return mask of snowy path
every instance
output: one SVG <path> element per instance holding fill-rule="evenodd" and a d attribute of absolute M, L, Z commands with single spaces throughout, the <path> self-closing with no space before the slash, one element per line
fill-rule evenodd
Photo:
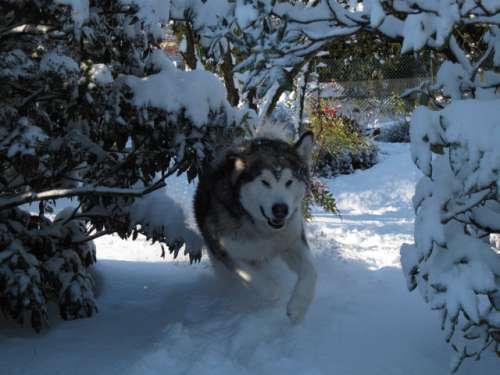
<path fill-rule="evenodd" d="M 28 329 L 22 331 L 8 322 L 0 321 L 0 375 L 38 375 L 121 374 L 134 375 L 169 374 L 204 374 L 397 375 L 447 375 L 450 349 L 444 341 L 436 314 L 431 312 L 417 293 L 408 293 L 399 265 L 399 248 L 402 242 L 412 240 L 412 212 L 410 200 L 418 174 L 411 162 L 407 145 L 382 145 L 382 162 L 370 170 L 334 179 L 331 184 L 343 214 L 342 219 L 318 212 L 310 226 L 309 236 L 319 275 L 316 299 L 303 324 L 292 328 L 286 319 L 285 306 L 288 293 L 285 286 L 282 300 L 271 306 L 246 291 L 221 289 L 212 276 L 207 262 L 192 266 L 184 262 L 161 261 L 158 257 L 159 249 L 142 242 L 123 242 L 114 237 L 103 238 L 98 242 L 99 271 L 103 276 L 103 285 L 99 300 L 100 312 L 94 318 L 70 322 L 54 321 L 51 329 L 36 336 Z M 469 361 L 459 370 L 460 374 L 498 375 L 498 360 L 487 352 L 481 362 Z M 292 281 L 281 266 L 283 286 Z"/>

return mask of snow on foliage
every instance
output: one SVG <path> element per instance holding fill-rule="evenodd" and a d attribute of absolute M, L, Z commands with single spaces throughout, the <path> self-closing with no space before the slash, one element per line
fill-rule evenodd
<path fill-rule="evenodd" d="M 100 63 L 92 65 L 92 66 L 89 71 L 90 76 L 92 80 L 98 84 L 104 85 L 109 84 L 113 82 L 113 78 L 111 72 L 109 68 L 106 64 L 98 64 Z"/>
<path fill-rule="evenodd" d="M 72 58 L 60 53 L 52 51 L 45 54 L 42 59 L 40 63 L 40 68 L 41 72 L 47 72 L 52 71 L 56 73 L 64 76 L 73 73 L 79 73 L 79 66 Z"/>
<path fill-rule="evenodd" d="M 134 95 L 134 105 L 141 107 L 151 106 L 162 109 L 169 113 L 177 114 L 184 109 L 184 115 L 192 121 L 194 125 L 201 127 L 205 125 L 213 109 L 221 110 L 233 117 L 233 111 L 226 99 L 226 92 L 222 82 L 214 75 L 201 69 L 187 72 L 177 69 L 163 51 L 155 51 L 151 56 L 151 63 L 159 72 L 143 78 L 132 76 L 125 77 L 125 83 L 132 88 Z"/>
<path fill-rule="evenodd" d="M 142 233 L 154 241 L 161 241 L 168 244 L 171 251 L 176 258 L 181 247 L 185 243 L 184 255 L 191 255 L 191 260 L 198 259 L 201 257 L 201 250 L 203 242 L 199 234 L 189 227 L 187 223 L 184 211 L 174 200 L 167 195 L 165 189 L 161 189 L 135 201 L 130 210 L 130 220 L 135 225 L 140 225 Z"/>
<path fill-rule="evenodd" d="M 418 288 L 431 307 L 441 311 L 443 328 L 456 354 L 452 359 L 451 368 L 455 371 L 466 357 L 477 357 L 491 345 L 500 354 L 500 252 L 490 244 L 490 236 L 500 231 L 500 150 L 498 143 L 500 132 L 498 121 L 500 113 L 498 61 L 489 59 L 500 45 L 498 9 L 489 2 L 450 2 L 400 1 L 400 11 L 411 13 L 415 8 L 421 11 L 417 14 L 407 14 L 402 33 L 404 50 L 447 46 L 451 60 L 446 60 L 439 69 L 436 84 L 427 84 L 427 94 L 444 109 L 437 111 L 423 107 L 417 108 L 412 117 L 410 129 L 412 157 L 424 176 L 417 186 L 414 199 L 416 213 L 415 246 L 404 245 L 401 250 L 403 267 L 410 289 Z M 462 21 L 470 25 L 461 35 L 453 32 Z M 467 50 L 472 46 L 479 46 L 478 34 L 482 36 L 483 46 Z M 435 94 L 442 94 L 443 100 L 436 99 Z"/>
<path fill-rule="evenodd" d="M 170 0 L 119 0 L 123 4 L 133 5 L 137 6 L 137 17 L 141 20 L 141 25 L 147 32 L 152 34 L 156 38 L 163 39 L 168 28 L 168 23 L 170 15 Z"/>
<path fill-rule="evenodd" d="M 191 261 L 200 259 L 200 243 L 175 204 L 162 191 L 147 199 L 146 195 L 164 187 L 169 175 L 186 173 L 189 180 L 195 179 L 204 164 L 214 158 L 214 150 L 218 143 L 230 141 L 244 115 L 227 103 L 224 87 L 215 76 L 205 71 L 179 72 L 169 60 L 161 47 L 169 27 L 170 1 L 117 0 L 101 1 L 73 0 L 21 0 L 0 3 L 0 153 L 0 306 L 7 316 L 20 321 L 31 314 L 31 324 L 37 331 L 47 322 L 47 301 L 58 300 L 61 317 L 71 319 L 92 315 L 96 310 L 89 269 L 96 260 L 92 239 L 111 233 L 127 238 L 142 234 L 154 241 L 161 241 L 176 255 L 186 242 L 185 250 Z M 73 199 L 74 207 L 55 216 L 56 202 L 63 198 Z M 37 203 L 28 212 L 25 203 Z M 156 213 L 148 218 L 147 211 Z"/>
<path fill-rule="evenodd" d="M 498 339 L 500 312 L 500 253 L 490 245 L 490 234 L 500 232 L 500 197 L 498 188 L 500 181 L 500 150 L 498 143 L 500 132 L 498 121 L 500 114 L 500 100 L 466 100 L 453 102 L 441 111 L 431 111 L 424 107 L 418 108 L 413 115 L 411 127 L 412 156 L 416 164 L 425 175 L 417 186 L 414 201 L 416 211 L 415 236 L 415 246 L 404 246 L 401 251 L 403 268 L 407 276 L 409 289 L 418 287 L 425 299 L 433 308 L 442 310 L 443 326 L 458 355 L 454 358 L 453 369 L 466 357 L 476 355 Z"/>
<path fill-rule="evenodd" d="M 74 25 L 74 33 L 76 38 L 80 40 L 81 32 L 81 28 L 84 23 L 89 17 L 89 0 L 55 0 L 56 3 L 66 5 L 71 8 L 71 15 Z"/>
<path fill-rule="evenodd" d="M 498 14 L 490 9 L 496 9 L 496 1 L 426 0 L 412 0 L 382 1 L 378 0 L 356 1 L 359 6 L 350 6 L 352 2 L 323 1 L 307 2 L 284 2 L 269 0 L 227 2 L 215 16 L 206 17 L 204 10 L 210 6 L 208 2 L 184 1 L 178 0 L 175 6 L 177 14 L 188 12 L 195 28 L 200 33 L 203 44 L 214 58 L 220 57 L 229 47 L 237 49 L 242 59 L 234 69 L 241 73 L 242 84 L 245 90 L 256 89 L 259 97 L 264 97 L 276 81 L 283 86 L 290 86 L 290 79 L 299 72 L 295 68 L 303 66 L 313 57 L 325 50 L 327 45 L 332 39 L 344 37 L 360 31 L 378 32 L 402 41 L 404 53 L 427 47 L 440 49 L 448 46 L 453 49 L 456 41 L 452 31 L 458 24 L 471 25 L 481 23 L 491 25 L 484 36 L 484 41 L 493 45 L 491 51 L 495 59 L 499 59 L 500 53 L 494 45 L 498 31 Z"/>

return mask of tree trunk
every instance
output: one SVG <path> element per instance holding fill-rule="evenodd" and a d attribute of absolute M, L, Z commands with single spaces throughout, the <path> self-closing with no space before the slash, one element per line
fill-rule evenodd
<path fill-rule="evenodd" d="M 229 48 L 223 58 L 223 62 L 221 66 L 222 71 L 227 92 L 227 98 L 229 103 L 233 106 L 237 106 L 239 102 L 239 95 L 238 91 L 235 86 L 234 81 L 234 77 L 233 70 L 234 66 L 232 60 L 231 52 Z"/>

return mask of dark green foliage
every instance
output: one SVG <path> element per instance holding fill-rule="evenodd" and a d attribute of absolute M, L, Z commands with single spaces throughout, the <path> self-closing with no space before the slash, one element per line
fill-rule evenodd
<path fill-rule="evenodd" d="M 340 215 L 340 213 L 336 205 L 336 201 L 332 193 L 328 189 L 327 185 L 317 179 L 313 179 L 310 187 L 309 192 L 306 196 L 304 204 L 305 217 L 309 219 L 312 217 L 312 205 L 314 204 L 320 207 L 327 212 L 335 214 Z"/>
<path fill-rule="evenodd" d="M 362 130 L 358 123 L 354 120 L 345 116 L 328 111 L 323 103 L 322 107 L 315 111 L 311 119 L 311 129 L 315 134 L 319 149 L 314 158 L 314 173 L 319 176 L 324 177 L 329 177 L 341 174 L 349 174 L 358 169 L 366 169 L 376 164 L 377 160 L 378 150 L 371 140 L 364 135 Z"/>
<path fill-rule="evenodd" d="M 380 129 L 380 134 L 376 138 L 376 140 L 384 142 L 405 143 L 410 143 L 410 132 L 409 134 L 410 123 L 405 120 L 400 120 L 393 125 Z"/>
<path fill-rule="evenodd" d="M 70 7 L 48 0 L 0 1 L 0 149 L 0 307 L 4 314 L 20 322 L 28 315 L 34 328 L 39 331 L 47 319 L 47 300 L 57 300 L 62 318 L 73 319 L 92 315 L 96 310 L 93 294 L 93 281 L 88 271 L 96 259 L 92 239 L 108 233 L 115 233 L 124 238 L 142 234 L 171 246 L 170 250 L 177 252 L 183 243 L 181 238 L 167 238 L 165 232 L 149 229 L 147 234 L 140 223 L 131 222 L 129 210 L 135 199 L 164 186 L 166 177 L 185 172 L 190 180 L 196 177 L 202 166 L 212 158 L 213 145 L 232 137 L 234 121 L 227 111 L 228 106 L 211 108 L 205 123 L 194 126 L 184 107 L 174 112 L 153 106 L 141 107 L 134 102 L 134 93 L 127 83 L 126 76 L 147 77 L 161 70 L 154 62 L 153 55 L 160 50 L 161 41 L 137 15 L 137 7 L 117 0 L 90 1 L 89 16 L 82 25 L 75 25 Z M 62 198 L 72 198 L 75 206 L 54 217 L 55 203 Z M 95 70 L 104 67 L 107 79 L 96 79 Z M 22 205 L 37 201 L 38 206 L 27 207 Z M 199 259 L 199 253 L 192 253 L 191 260 Z"/>
<path fill-rule="evenodd" d="M 360 149 L 354 152 L 349 150 L 344 150 L 338 154 L 334 155 L 323 150 L 319 150 L 314 171 L 318 176 L 325 177 L 330 177 L 342 174 L 350 174 L 359 169 L 366 169 L 371 167 L 377 163 L 378 154 L 377 149 L 372 143 L 366 147 Z"/>
<path fill-rule="evenodd" d="M 325 65 L 319 71 L 321 81 L 359 81 L 383 79 L 396 79 L 422 77 L 429 77 L 433 75 L 433 67 L 432 54 L 427 50 L 411 55 L 401 55 L 401 44 L 397 41 L 390 40 L 381 35 L 368 32 L 360 32 L 349 36 L 332 40 L 325 49 L 330 53 L 319 60 Z"/>

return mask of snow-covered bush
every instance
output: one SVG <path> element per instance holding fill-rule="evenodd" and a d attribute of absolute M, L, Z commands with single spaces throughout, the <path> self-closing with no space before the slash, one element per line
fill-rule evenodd
<path fill-rule="evenodd" d="M 355 150 L 351 150 L 347 148 L 335 154 L 330 153 L 324 149 L 320 149 L 317 154 L 314 161 L 314 174 L 320 177 L 330 178 L 342 174 L 350 174 L 358 170 L 368 169 L 377 163 L 377 149 L 373 144 L 369 143 Z"/>
<path fill-rule="evenodd" d="M 443 328 L 457 353 L 452 368 L 457 368 L 463 359 L 470 356 L 477 356 L 490 345 L 495 346 L 498 353 L 500 340 L 500 252 L 490 244 L 490 235 L 500 232 L 500 196 L 499 192 L 500 172 L 500 128 L 498 121 L 500 114 L 500 100 L 456 100 L 441 111 L 432 111 L 424 107 L 418 108 L 413 115 L 411 132 L 412 144 L 412 155 L 418 167 L 425 175 L 418 184 L 414 198 L 416 212 L 415 237 L 415 246 L 405 245 L 401 250 L 403 269 L 407 276 L 409 289 L 418 288 L 432 308 L 441 310 Z"/>
<path fill-rule="evenodd" d="M 405 119 L 401 119 L 396 121 L 392 124 L 379 128 L 379 134 L 374 138 L 378 141 L 384 142 L 401 143 L 406 143 L 410 142 L 410 123 Z"/>
<path fill-rule="evenodd" d="M 160 48 L 170 16 L 169 2 L 133 0 L 21 0 L 0 2 L 0 201 L 0 307 L 7 316 L 20 321 L 28 317 L 37 331 L 47 318 L 46 302 L 53 297 L 58 301 L 61 315 L 65 319 L 89 316 L 96 310 L 88 268 L 96 261 L 92 239 L 113 232 L 124 238 L 143 234 L 154 241 L 163 241 L 176 255 L 191 232 L 183 225 L 183 217 L 165 194 L 154 195 L 155 208 L 164 207 L 163 220 L 143 214 L 144 207 L 150 207 L 151 201 L 147 194 L 164 187 L 168 176 L 186 172 L 189 179 L 194 179 L 204 163 L 211 161 L 215 145 L 231 138 L 242 117 L 226 100 L 226 90 L 217 77 L 208 72 L 196 70 L 186 72 L 177 70 Z M 184 248 L 192 261 L 200 258 L 200 243 L 192 237 Z M 72 199 L 76 207 L 54 216 L 55 203 L 62 198 Z"/>
<path fill-rule="evenodd" d="M 440 311 L 446 336 L 455 352 L 450 366 L 455 372 L 466 357 L 480 358 L 481 353 L 491 347 L 500 356 L 500 252 L 492 246 L 490 239 L 493 234 L 500 232 L 500 122 L 500 73 L 500 1 L 404 1 L 393 3 L 394 9 L 400 12 L 402 28 L 392 27 L 393 31 L 402 32 L 403 50 L 410 51 L 427 47 L 443 49 L 446 57 L 438 72 L 436 83 L 426 82 L 414 91 L 429 98 L 430 106 L 417 108 L 413 113 L 410 128 L 412 158 L 424 176 L 418 183 L 413 201 L 416 210 L 415 245 L 404 245 L 401 250 L 401 260 L 410 290 L 418 288 L 432 308 Z M 372 10 L 371 17 L 379 17 L 382 23 L 388 20 L 389 15 L 382 9 Z"/>

